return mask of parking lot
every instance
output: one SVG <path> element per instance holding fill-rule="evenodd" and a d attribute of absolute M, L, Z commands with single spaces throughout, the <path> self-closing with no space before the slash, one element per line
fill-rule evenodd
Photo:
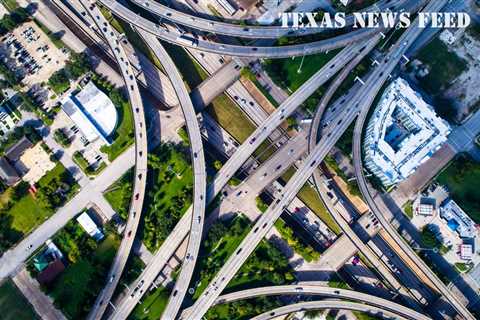
<path fill-rule="evenodd" d="M 45 82 L 54 72 L 59 70 L 64 67 L 68 57 L 67 51 L 58 49 L 43 31 L 33 22 L 26 22 L 18 27 L 10 33 L 5 36 L 2 41 L 7 48 L 10 58 L 14 60 L 19 71 L 25 75 L 22 81 L 25 85 L 31 85 L 38 83 Z"/>
<path fill-rule="evenodd" d="M 95 168 L 102 162 L 108 163 L 108 157 L 100 151 L 100 147 L 105 143 L 100 139 L 90 143 L 87 141 L 80 130 L 66 114 L 61 110 L 56 117 L 54 122 L 51 127 L 52 132 L 58 129 L 61 129 L 71 142 L 71 145 L 64 151 L 71 156 L 77 151 L 81 152 L 88 164 Z"/>

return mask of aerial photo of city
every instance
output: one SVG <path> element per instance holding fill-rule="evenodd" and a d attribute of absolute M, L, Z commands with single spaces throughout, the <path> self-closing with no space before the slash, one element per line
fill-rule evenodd
<path fill-rule="evenodd" d="M 480 320 L 480 0 L 0 0 L 0 320 L 394 320 Z"/>

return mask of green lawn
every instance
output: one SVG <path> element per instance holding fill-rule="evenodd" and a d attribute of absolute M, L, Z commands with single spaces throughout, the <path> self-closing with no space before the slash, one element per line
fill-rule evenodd
<path fill-rule="evenodd" d="M 453 52 L 449 51 L 447 46 L 437 37 L 418 52 L 417 58 L 419 59 L 430 67 L 430 72 L 420 83 L 425 90 L 431 94 L 438 94 L 443 92 L 453 80 L 454 80 L 467 69 L 467 62 L 458 56 Z"/>
<path fill-rule="evenodd" d="M 196 299 L 200 296 L 221 265 L 220 263 L 225 262 L 228 258 L 235 250 L 250 230 L 250 222 L 244 215 L 238 215 L 233 220 L 226 222 L 217 222 L 216 225 L 211 228 L 213 234 L 209 234 L 207 240 L 203 242 L 195 272 L 192 278 L 192 283 L 197 285 L 193 298 Z M 215 232 L 216 228 L 227 232 L 219 238 L 215 238 L 215 235 L 221 236 L 222 231 Z"/>
<path fill-rule="evenodd" d="M 403 210 L 406 215 L 411 219 L 413 218 L 413 204 L 411 200 L 408 200 L 403 206 Z"/>
<path fill-rule="evenodd" d="M 19 7 L 16 1 L 17 0 L 1 0 L 1 2 L 5 7 L 8 11 L 12 11 Z"/>
<path fill-rule="evenodd" d="M 154 150 L 149 155 L 149 169 L 147 183 L 147 193 L 144 203 L 144 218 L 143 239 L 144 243 L 149 250 L 153 252 L 160 246 L 190 205 L 193 190 L 193 174 L 191 165 L 188 159 L 188 150 L 182 145 L 163 144 Z"/>
<path fill-rule="evenodd" d="M 32 307 L 27 300 L 11 280 L 8 280 L 0 286 L 0 307 L 2 316 L 1 317 L 2 320 L 22 320 L 39 319 Z"/>
<path fill-rule="evenodd" d="M 134 143 L 134 139 L 133 116 L 131 107 L 129 102 L 123 101 L 120 105 L 116 104 L 116 108 L 118 115 L 118 122 L 113 134 L 113 143 L 109 146 L 105 145 L 101 147 L 101 151 L 107 154 L 110 161 L 112 161 L 125 151 L 126 149 Z"/>
<path fill-rule="evenodd" d="M 132 189 L 133 171 L 131 168 L 128 172 L 123 175 L 120 179 L 115 182 L 108 188 L 104 194 L 105 198 L 116 212 L 126 221 L 128 213 L 128 208 L 131 200 L 132 194 Z"/>
<path fill-rule="evenodd" d="M 479 200 L 480 194 L 480 164 L 476 163 L 470 158 L 468 156 L 462 155 L 457 158 L 439 175 L 437 179 L 440 184 L 447 186 L 451 196 L 462 208 L 476 223 L 480 223 L 480 204 Z"/>
<path fill-rule="evenodd" d="M 308 206 L 314 213 L 318 215 L 323 222 L 337 235 L 341 233 L 341 231 L 339 227 L 331 215 L 328 211 L 324 206 L 315 189 L 308 185 L 304 185 L 298 194 L 298 198 L 304 202 L 306 206 Z"/>
<path fill-rule="evenodd" d="M 54 300 L 54 304 L 61 309 L 65 316 L 66 316 L 70 319 L 78 319 L 85 302 L 88 297 L 89 289 L 90 291 L 91 280 L 95 275 L 95 267 L 91 262 L 82 259 L 76 263 L 69 266 L 66 269 L 55 282 L 54 286 L 50 295 Z"/>
<path fill-rule="evenodd" d="M 308 263 L 314 260 L 318 260 L 320 257 L 320 253 L 307 243 L 305 243 L 303 239 L 289 226 L 281 219 L 278 219 L 275 223 L 275 227 L 281 235 L 281 236 L 295 252 L 302 256 Z"/>
<path fill-rule="evenodd" d="M 307 183 L 302 187 L 297 195 L 298 198 L 311 210 L 337 235 L 341 233 L 341 231 L 338 225 L 323 204 L 323 203 L 314 187 L 312 187 Z M 282 175 L 282 180 L 287 181 L 292 177 L 295 172 L 295 168 L 291 167 Z"/>
<path fill-rule="evenodd" d="M 323 53 L 307 56 L 305 56 L 302 63 L 302 57 L 297 57 L 294 59 L 290 58 L 270 60 L 265 60 L 264 65 L 265 69 L 274 82 L 278 85 L 284 88 L 288 88 L 292 91 L 296 90 L 314 74 L 319 70 L 330 60 L 335 56 L 338 50 L 334 50 L 327 54 Z M 302 66 L 299 74 L 298 72 L 301 64 Z"/>
<path fill-rule="evenodd" d="M 13 217 L 12 228 L 23 233 L 23 234 L 27 234 L 39 225 L 41 224 L 53 214 L 53 212 L 45 208 L 36 200 L 29 194 L 27 194 L 18 201 L 13 206 L 7 213 Z"/>
<path fill-rule="evenodd" d="M 13 217 L 12 228 L 24 234 L 26 234 L 30 232 L 52 215 L 56 211 L 47 208 L 37 199 L 28 192 L 16 202 L 13 205 L 10 209 L 5 212 Z M 60 162 L 55 167 L 44 175 L 37 183 L 37 189 L 40 189 L 51 184 L 52 180 L 57 178 L 65 174 L 68 174 L 65 168 Z M 70 180 L 68 182 L 72 188 L 68 198 L 71 198 L 78 189 L 78 184 Z"/>
<path fill-rule="evenodd" d="M 211 228 L 205 241 L 203 241 L 200 253 L 200 258 L 195 270 L 190 286 L 195 288 L 195 292 L 192 298 L 195 300 L 199 297 L 214 276 L 226 261 L 235 251 L 241 242 L 250 230 L 250 223 L 248 219 L 242 215 L 240 215 L 228 221 L 219 221 Z M 262 240 L 255 250 L 250 256 L 233 279 L 229 283 L 224 292 L 233 291 L 265 285 L 278 285 L 287 283 L 293 281 L 294 277 L 291 268 L 288 264 L 288 260 L 279 250 L 266 240 Z"/>
<path fill-rule="evenodd" d="M 128 319 L 135 320 L 156 320 L 160 318 L 166 306 L 170 294 L 167 289 L 163 287 L 159 287 L 152 293 L 145 296 L 147 297 L 143 299 L 142 303 L 138 304 L 129 316 Z"/>

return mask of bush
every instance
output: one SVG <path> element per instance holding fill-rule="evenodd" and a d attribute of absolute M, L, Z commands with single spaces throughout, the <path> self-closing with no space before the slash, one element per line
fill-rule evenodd
<path fill-rule="evenodd" d="M 48 84 L 53 91 L 58 94 L 61 94 L 70 88 L 70 81 L 67 73 L 65 69 L 61 69 L 52 74 L 48 80 Z"/>

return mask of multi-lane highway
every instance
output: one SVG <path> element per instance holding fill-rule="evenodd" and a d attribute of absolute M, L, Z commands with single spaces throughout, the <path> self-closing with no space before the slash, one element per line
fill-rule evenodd
<path fill-rule="evenodd" d="M 235 45 L 212 42 L 201 38 L 185 37 L 182 32 L 174 28 L 169 28 L 146 19 L 138 15 L 119 2 L 112 0 L 101 0 L 101 3 L 111 11 L 115 15 L 121 19 L 160 38 L 165 41 L 181 46 L 224 55 L 266 58 L 282 58 L 315 54 L 344 47 L 350 44 L 367 39 L 373 35 L 381 31 L 377 28 L 371 28 L 357 29 L 351 32 L 323 40 L 303 44 L 269 47 Z M 410 6 L 407 10 L 411 10 Z"/>
<path fill-rule="evenodd" d="M 413 319 L 401 316 L 396 313 L 385 310 L 382 306 L 378 307 L 354 302 L 333 300 L 321 300 L 319 301 L 303 302 L 289 305 L 271 310 L 250 319 L 253 320 L 264 320 L 273 319 L 285 315 L 294 313 L 300 311 L 333 309 L 334 310 L 346 310 L 357 311 L 367 313 L 379 318 L 390 319 L 403 319 L 401 320 Z"/>
<path fill-rule="evenodd" d="M 167 319 L 174 319 L 180 308 L 188 288 L 197 258 L 202 236 L 204 220 L 205 206 L 206 182 L 206 171 L 204 154 L 200 130 L 195 110 L 190 99 L 189 93 L 176 66 L 156 37 L 142 30 L 137 30 L 146 43 L 160 61 L 166 72 L 169 76 L 178 97 L 185 119 L 191 147 L 191 157 L 193 165 L 194 181 L 194 195 L 193 200 L 189 239 L 185 258 L 182 263 L 182 267 L 164 312 L 162 318 Z"/>
<path fill-rule="evenodd" d="M 457 313 L 466 319 L 475 319 L 467 309 L 451 291 L 443 283 L 431 270 L 425 263 L 402 238 L 385 217 L 385 216 L 370 191 L 364 173 L 362 163 L 361 144 L 361 140 L 363 128 L 370 107 L 374 99 L 380 88 L 378 90 L 372 91 L 372 95 L 367 99 L 362 102 L 363 108 L 356 123 L 354 131 L 353 156 L 355 172 L 360 190 L 369 207 L 385 230 L 401 249 L 404 254 L 416 265 L 418 270 L 423 272 L 426 277 L 438 292 L 450 303 Z M 433 12 L 440 11 L 447 2 L 447 0 L 432 1 L 431 6 L 425 9 Z M 386 206 L 384 210 L 388 210 Z"/>
<path fill-rule="evenodd" d="M 326 193 L 330 192 L 326 186 L 328 183 L 326 177 L 322 176 L 320 167 L 313 174 L 315 184 L 318 192 L 323 202 L 343 232 L 365 257 L 375 268 L 380 275 L 387 281 L 391 288 L 399 292 L 408 304 L 415 308 L 418 308 L 416 301 L 419 297 L 408 288 L 402 285 L 383 262 L 379 258 L 357 235 L 334 206 L 332 201 Z M 321 122 L 326 108 L 335 92 L 348 76 L 353 69 L 358 65 L 380 40 L 380 35 L 369 42 L 367 49 L 360 54 L 347 65 L 334 79 L 318 104 L 314 118 L 311 125 L 308 144 L 309 151 L 315 148 L 319 130 L 321 133 Z M 353 104 L 353 100 L 344 97 L 339 99 L 348 105 L 335 106 L 335 108 L 349 108 L 348 104 Z M 323 120 L 323 124 L 328 123 L 328 120 Z"/>
<path fill-rule="evenodd" d="M 95 23 L 110 47 L 119 66 L 126 86 L 126 89 L 132 109 L 135 135 L 135 163 L 133 189 L 132 197 L 128 213 L 128 217 L 122 241 L 109 271 L 107 278 L 107 282 L 98 296 L 94 305 L 89 315 L 89 319 L 100 319 L 117 285 L 126 263 L 132 247 L 141 216 L 146 183 L 147 165 L 147 140 L 144 111 L 142 101 L 137 83 L 132 68 L 122 47 L 113 30 L 101 13 L 92 0 L 87 3 L 82 2 L 86 10 L 94 19 Z"/>
<path fill-rule="evenodd" d="M 278 26 L 244 25 L 218 21 L 195 16 L 185 12 L 179 11 L 152 0 L 132 0 L 133 3 L 145 9 L 167 21 L 194 29 L 209 33 L 226 35 L 230 36 L 256 39 L 263 38 L 277 39 L 283 36 L 302 36 L 321 32 L 332 29 L 322 27 L 300 28 L 295 29 Z M 364 12 L 371 11 L 385 11 L 387 8 L 393 11 L 398 9 L 408 0 L 382 0 L 377 2 L 372 6 L 363 10 Z M 353 15 L 346 16 L 346 27 L 352 26 L 354 22 Z"/>
<path fill-rule="evenodd" d="M 356 291 L 325 286 L 313 285 L 306 283 L 300 283 L 296 285 L 270 286 L 243 290 L 219 296 L 214 305 L 229 303 L 241 300 L 250 299 L 262 296 L 287 295 L 299 295 L 306 296 L 310 295 L 345 300 L 350 300 L 381 308 L 396 314 L 398 316 L 413 320 L 426 320 L 430 318 L 421 313 L 415 311 L 406 307 L 385 299 Z"/>
<path fill-rule="evenodd" d="M 162 63 L 170 77 L 183 110 L 192 147 L 192 159 L 194 170 L 194 199 L 192 205 L 134 285 L 132 290 L 113 313 L 113 318 L 124 319 L 143 295 L 176 248 L 190 232 L 186 255 L 163 318 L 174 319 L 179 311 L 193 272 L 202 236 L 205 204 L 211 202 L 240 167 L 285 119 L 320 86 L 345 66 L 351 59 L 356 58 L 346 69 L 352 68 L 379 40 L 378 30 L 362 29 L 328 39 L 305 44 L 274 47 L 239 46 L 210 42 L 205 39 L 183 34 L 183 30 L 150 21 L 139 16 L 120 3 L 112 0 L 99 0 L 114 14 L 135 26 Z M 207 190 L 205 183 L 205 164 L 199 126 L 189 95 L 175 66 L 156 38 L 187 47 L 223 54 L 253 57 L 289 57 L 315 53 L 348 46 L 329 62 L 283 103 L 268 118 L 240 147 L 221 169 Z M 315 172 L 316 168 L 357 115 L 362 114 L 354 132 L 359 136 L 369 108 L 379 90 L 412 42 L 422 32 L 413 26 L 405 32 L 397 43 L 371 74 L 361 90 L 355 93 L 345 108 L 338 112 L 333 120 L 327 123 L 318 144 L 313 143 L 311 152 L 286 186 L 283 193 L 258 220 L 252 230 L 191 308 L 181 315 L 182 319 L 200 319 L 211 306 L 219 301 L 218 296 L 311 175 Z M 134 114 L 136 147 L 135 158 L 136 162 L 133 194 L 124 237 L 108 275 L 108 282 L 100 294 L 89 316 L 90 319 L 99 319 L 105 310 L 126 263 L 138 225 L 144 196 L 147 165 L 147 150 L 143 108 L 135 77 L 130 63 L 118 39 L 94 3 L 82 3 L 111 49 L 118 64 L 125 82 Z M 268 38 L 270 33 L 280 36 L 281 27 L 248 27 L 210 21 L 173 10 L 148 0 L 132 0 L 173 23 L 180 18 L 185 26 L 222 34 L 259 38 L 260 29 L 268 30 L 263 37 Z M 277 309 L 259 316 L 258 319 L 269 318 L 299 310 L 321 308 L 326 306 L 366 311 L 408 319 L 423 319 L 424 316 L 404 307 L 392 304 L 368 305 L 349 302 L 319 301 L 311 303 L 293 305 Z M 439 281 L 427 267 L 425 273 L 434 286 L 464 318 L 472 319 L 468 311 Z M 398 282 L 375 256 L 367 254 L 367 259 L 380 269 L 381 273 L 393 287 L 405 295 L 410 294 Z M 363 193 L 368 191 L 361 167 L 360 151 L 356 150 L 355 169 L 365 185 L 360 185 Z M 383 216 L 375 202 L 369 203 L 370 207 L 382 224 L 381 215 L 387 226 L 399 237 Z M 440 0 L 431 2 L 426 10 L 438 10 L 449 0 Z M 383 0 L 380 5 L 390 6 L 408 2 L 404 0 Z M 320 110 L 322 114 L 332 96 L 328 96 L 322 101 Z M 353 44 L 372 36 L 376 37 L 366 44 Z M 410 7 L 419 6 L 423 1 L 410 2 Z M 345 68 L 338 81 L 343 81 L 346 75 Z M 317 132 L 312 132 L 313 141 L 316 142 Z M 304 287 L 295 287 L 296 292 L 302 292 Z M 363 252 L 369 249 L 361 245 L 359 249 Z M 424 266 L 412 258 L 419 267 Z M 312 30 L 305 33 L 317 32 L 321 30 Z M 408 246 L 414 257 L 419 259 Z M 315 119 L 318 128 L 320 120 Z M 356 145 L 361 139 L 356 137 Z M 216 30 L 223 27 L 224 31 Z"/>

